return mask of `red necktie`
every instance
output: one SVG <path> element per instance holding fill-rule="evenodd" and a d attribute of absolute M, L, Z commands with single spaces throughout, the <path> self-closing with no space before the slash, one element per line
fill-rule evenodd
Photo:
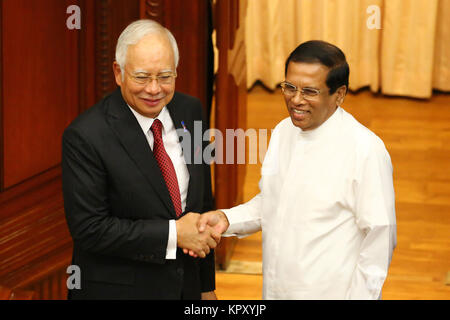
<path fill-rule="evenodd" d="M 180 194 L 179 187 L 175 170 L 173 164 L 164 147 L 162 139 L 162 124 L 160 120 L 155 119 L 151 127 L 154 138 L 153 154 L 157 162 L 162 174 L 171 197 L 175 210 L 177 218 L 182 212 L 181 199 Z"/>

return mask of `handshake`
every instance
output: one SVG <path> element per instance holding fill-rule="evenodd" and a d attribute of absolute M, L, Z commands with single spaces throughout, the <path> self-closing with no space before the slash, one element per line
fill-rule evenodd
<path fill-rule="evenodd" d="M 222 233 L 228 229 L 229 223 L 227 218 L 222 211 L 216 210 L 218 211 L 211 211 L 201 214 L 190 212 L 185 215 L 176 221 L 177 239 L 177 246 L 183 249 L 184 253 L 196 257 L 204 258 L 207 254 L 219 244 Z"/>

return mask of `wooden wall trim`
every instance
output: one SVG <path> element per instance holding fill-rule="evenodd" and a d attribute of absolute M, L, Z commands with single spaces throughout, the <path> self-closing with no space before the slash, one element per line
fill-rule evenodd
<path fill-rule="evenodd" d="M 55 170 L 44 178 L 51 179 L 45 183 L 42 182 L 43 177 L 38 181 L 34 181 L 21 189 L 22 193 L 12 189 L 9 194 L 1 194 L 3 200 L 0 204 L 2 215 L 0 219 L 0 234 L 4 235 L 0 244 L 0 284 L 13 288 L 20 288 L 31 284 L 65 266 L 67 268 L 71 258 L 72 242 L 65 218 L 61 189 L 62 183 L 59 175 L 53 176 L 59 171 Z"/>
<path fill-rule="evenodd" d="M 66 299 L 68 291 L 67 286 L 67 282 L 68 274 L 66 273 L 67 265 L 71 263 L 68 262 L 66 265 L 56 270 L 50 274 L 48 274 L 43 278 L 34 282 L 32 285 L 24 286 L 24 289 L 34 292 L 34 296 L 33 299 L 48 300 L 57 300 Z"/>
<path fill-rule="evenodd" d="M 111 62 L 114 58 L 110 54 L 110 49 L 112 45 L 112 38 L 110 21 L 111 11 L 111 1 L 107 0 L 95 0 L 96 24 L 96 32 L 95 36 L 96 50 L 95 58 L 96 68 L 96 100 L 100 99 L 110 92 L 111 82 L 110 83 L 112 69 Z"/>
<path fill-rule="evenodd" d="M 165 17 L 164 12 L 165 10 L 163 1 L 159 0 L 140 0 L 140 17 L 143 18 L 147 18 L 152 19 L 159 22 L 159 23 L 163 24 Z"/>
<path fill-rule="evenodd" d="M 17 186 L 6 190 L 0 194 L 0 222 L 8 218 L 13 215 L 15 211 L 19 211 L 21 207 L 25 207 L 35 202 L 39 202 L 46 195 L 54 193 L 61 193 L 61 189 L 57 186 L 50 188 L 49 187 L 61 180 L 61 167 L 58 166 L 29 179 Z M 17 203 L 14 209 L 13 203 Z M 35 193 L 36 191 L 40 191 L 41 193 Z"/>
<path fill-rule="evenodd" d="M 33 291 L 14 290 L 0 285 L 0 300 L 29 300 L 33 299 L 35 295 Z"/>
<path fill-rule="evenodd" d="M 125 27 L 133 21 L 139 19 L 140 9 L 140 4 L 139 0 L 129 1 L 131 0 L 96 0 L 94 5 L 95 17 L 95 35 L 94 39 L 95 47 L 95 102 L 99 101 L 106 95 L 114 91 L 117 87 L 113 73 L 112 64 L 115 59 L 115 49 L 118 37 Z"/>
<path fill-rule="evenodd" d="M 79 33 L 79 72 L 80 78 L 79 95 L 80 99 L 79 114 L 91 106 L 96 103 L 96 83 L 95 79 L 96 71 L 95 32 L 95 3 L 90 0 L 81 0 L 82 27 Z"/>
<path fill-rule="evenodd" d="M 219 53 L 219 64 L 216 79 L 216 90 L 215 94 L 216 100 L 216 128 L 222 131 L 232 128 L 246 128 L 246 84 L 245 45 L 243 36 L 245 24 L 245 14 L 246 2 L 242 0 L 217 0 L 214 12 L 217 40 L 217 45 Z M 229 208 L 241 203 L 243 199 L 243 185 L 245 174 L 245 165 L 235 164 L 231 165 L 223 164 L 215 164 L 215 202 L 217 208 Z M 223 240 L 216 249 L 216 262 L 220 268 L 225 269 L 229 264 L 233 249 L 236 243 L 236 238 L 231 237 Z M 226 159 L 226 150 L 216 151 L 217 155 L 222 153 L 222 159 Z M 234 143 L 234 162 L 237 158 L 237 145 Z"/>

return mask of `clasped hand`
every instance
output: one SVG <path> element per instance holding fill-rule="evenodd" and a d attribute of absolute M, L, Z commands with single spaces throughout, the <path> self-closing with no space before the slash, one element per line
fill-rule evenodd
<path fill-rule="evenodd" d="M 227 219 L 223 212 L 219 211 L 211 211 L 201 214 L 191 212 L 176 221 L 177 235 L 177 246 L 183 249 L 184 253 L 189 254 L 194 257 L 199 257 L 204 258 L 213 249 L 219 244 L 221 238 L 221 234 L 227 230 L 229 224 Z"/>

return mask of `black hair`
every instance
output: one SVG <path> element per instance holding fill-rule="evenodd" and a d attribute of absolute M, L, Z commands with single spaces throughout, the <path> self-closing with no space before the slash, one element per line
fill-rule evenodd
<path fill-rule="evenodd" d="M 349 74 L 350 70 L 344 54 L 338 47 L 325 41 L 316 40 L 312 40 L 300 44 L 288 57 L 285 64 L 285 76 L 287 73 L 289 62 L 320 63 L 330 69 L 326 79 L 326 84 L 329 89 L 329 94 L 333 94 L 337 89 L 343 85 L 345 85 L 348 92 Z"/>

